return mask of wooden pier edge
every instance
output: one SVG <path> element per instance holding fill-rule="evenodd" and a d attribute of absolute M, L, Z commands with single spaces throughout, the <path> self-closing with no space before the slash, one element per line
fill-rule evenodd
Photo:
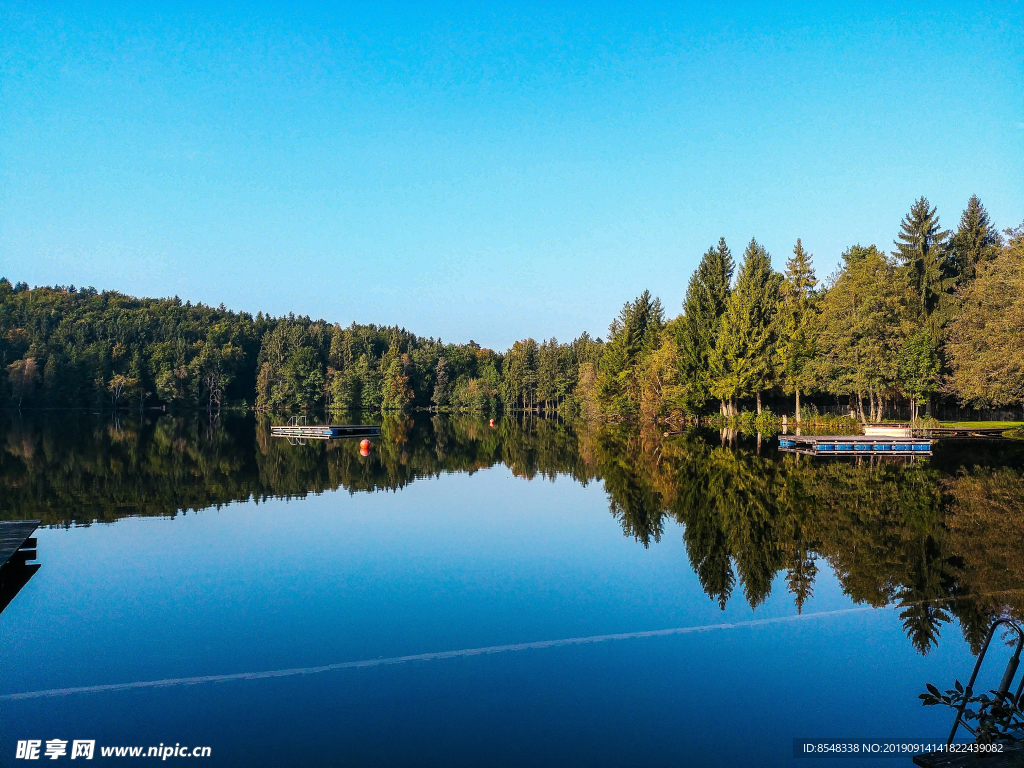
<path fill-rule="evenodd" d="M 31 551 L 34 556 L 35 540 L 29 541 L 31 536 L 41 523 L 41 520 L 30 520 L 28 521 L 0 521 L 0 568 L 6 565 L 20 551 L 27 553 Z"/>

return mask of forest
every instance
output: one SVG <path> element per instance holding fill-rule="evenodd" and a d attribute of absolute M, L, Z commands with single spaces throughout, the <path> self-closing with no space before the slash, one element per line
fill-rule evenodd
<path fill-rule="evenodd" d="M 648 291 L 624 305 L 602 338 L 583 333 L 572 341 L 522 339 L 503 352 L 418 336 L 400 327 L 332 323 L 307 317 L 255 315 L 168 298 L 150 299 L 72 286 L 35 287 L 0 278 L 0 402 L 16 407 L 163 408 L 168 410 L 242 408 L 281 413 L 431 410 L 494 414 L 503 410 L 634 421 L 687 421 L 710 414 L 732 419 L 745 410 L 762 414 L 764 396 L 792 398 L 786 410 L 801 420 L 801 397 L 829 397 L 846 404 L 860 421 L 880 420 L 885 405 L 908 404 L 915 415 L 940 399 L 976 407 L 1024 405 L 1024 225 L 999 232 L 976 195 L 970 199 L 955 232 L 942 229 L 936 208 L 921 196 L 904 216 L 890 252 L 873 245 L 848 247 L 834 273 L 820 280 L 799 238 L 780 273 L 765 248 L 752 239 L 737 262 L 724 238 L 707 250 L 690 279 L 680 315 L 667 320 L 663 304 Z"/>

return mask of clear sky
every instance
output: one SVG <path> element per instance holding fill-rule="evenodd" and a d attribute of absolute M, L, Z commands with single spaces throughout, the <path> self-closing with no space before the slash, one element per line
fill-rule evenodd
<path fill-rule="evenodd" d="M 1001 229 L 1024 221 L 1024 7 L 1020 2 L 837 4 L 816 2 L 773 10 L 761 2 L 710 9 L 704 4 L 395 4 L 238 6 L 211 13 L 203 4 L 77 4 L 0 4 L 0 274 L 32 284 L 74 284 L 280 314 L 292 311 L 334 321 L 400 324 L 419 334 L 504 348 L 521 336 L 572 338 L 584 329 L 601 336 L 622 303 L 649 287 L 673 316 L 679 312 L 690 273 L 705 250 L 724 235 L 738 257 L 751 236 L 765 244 L 779 269 L 800 236 L 822 276 L 830 273 L 843 249 L 857 242 L 890 248 L 901 218 L 919 194 L 937 204 L 944 226 L 954 228 L 970 194 L 978 194 Z"/>

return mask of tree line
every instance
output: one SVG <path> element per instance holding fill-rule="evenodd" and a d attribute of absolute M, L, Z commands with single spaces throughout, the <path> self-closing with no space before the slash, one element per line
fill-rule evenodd
<path fill-rule="evenodd" d="M 737 416 L 742 401 L 752 402 L 760 415 L 765 393 L 789 394 L 799 421 L 802 395 L 815 394 L 844 398 L 861 421 L 879 421 L 885 404 L 909 403 L 914 413 L 941 395 L 976 407 L 1024 404 L 1024 246 L 1024 225 L 1000 235 L 978 197 L 971 197 L 955 233 L 942 229 L 936 209 L 922 196 L 903 219 L 892 252 L 857 244 L 844 251 L 838 270 L 821 283 L 799 238 L 781 273 L 773 269 L 769 253 L 754 239 L 747 245 L 738 268 L 724 239 L 707 251 L 690 280 L 681 316 L 665 322 L 660 304 L 646 293 L 625 308 L 611 328 L 599 380 L 602 396 L 610 411 L 650 417 L 692 417 L 715 405 L 723 416 Z"/>
<path fill-rule="evenodd" d="M 505 352 L 417 336 L 403 328 L 353 324 L 347 327 L 307 317 L 254 315 L 172 299 L 147 299 L 71 286 L 34 287 L 0 278 L 0 402 L 18 406 L 203 408 L 214 412 L 229 404 L 276 412 L 434 410 L 491 413 L 511 410 L 649 420 L 691 419 L 714 410 L 730 418 L 747 402 L 760 414 L 765 394 L 789 394 L 799 420 L 802 395 L 846 397 L 861 420 L 879 419 L 886 403 L 930 404 L 935 396 L 953 397 L 977 407 L 1024 403 L 1024 226 L 1000 234 L 977 197 L 971 198 L 955 233 L 942 230 L 936 209 L 922 196 L 904 218 L 892 252 L 858 244 L 847 249 L 836 272 L 821 283 L 799 238 L 781 274 L 762 245 L 751 239 L 738 266 L 724 239 L 705 253 L 690 280 L 680 316 L 667 320 L 661 302 L 648 291 L 622 307 L 603 340 L 585 332 L 572 341 L 522 339 Z"/>

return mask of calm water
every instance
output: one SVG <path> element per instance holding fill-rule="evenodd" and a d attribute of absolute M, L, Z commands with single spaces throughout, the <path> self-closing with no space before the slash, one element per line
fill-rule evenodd
<path fill-rule="evenodd" d="M 295 445 L 269 437 L 268 422 L 242 417 L 215 422 L 181 418 L 112 421 L 109 415 L 0 415 L 0 519 L 44 519 L 38 536 L 41 567 L 0 616 L 0 765 L 14 765 L 18 739 L 95 739 L 99 745 L 206 745 L 213 753 L 200 764 L 220 766 L 823 765 L 835 762 L 792 759 L 793 737 L 945 737 L 952 717 L 917 701 L 926 681 L 944 686 L 967 675 L 992 615 L 1024 609 L 1024 450 L 1011 444 L 943 445 L 931 460 L 858 464 L 782 456 L 750 436 L 709 433 L 663 438 L 660 433 L 505 420 L 493 429 L 474 418 L 389 420 L 365 459 L 353 440 Z M 128 687 L 11 699 L 10 694 L 114 685 Z M 102 758 L 99 763 L 145 766 L 157 759 Z"/>

